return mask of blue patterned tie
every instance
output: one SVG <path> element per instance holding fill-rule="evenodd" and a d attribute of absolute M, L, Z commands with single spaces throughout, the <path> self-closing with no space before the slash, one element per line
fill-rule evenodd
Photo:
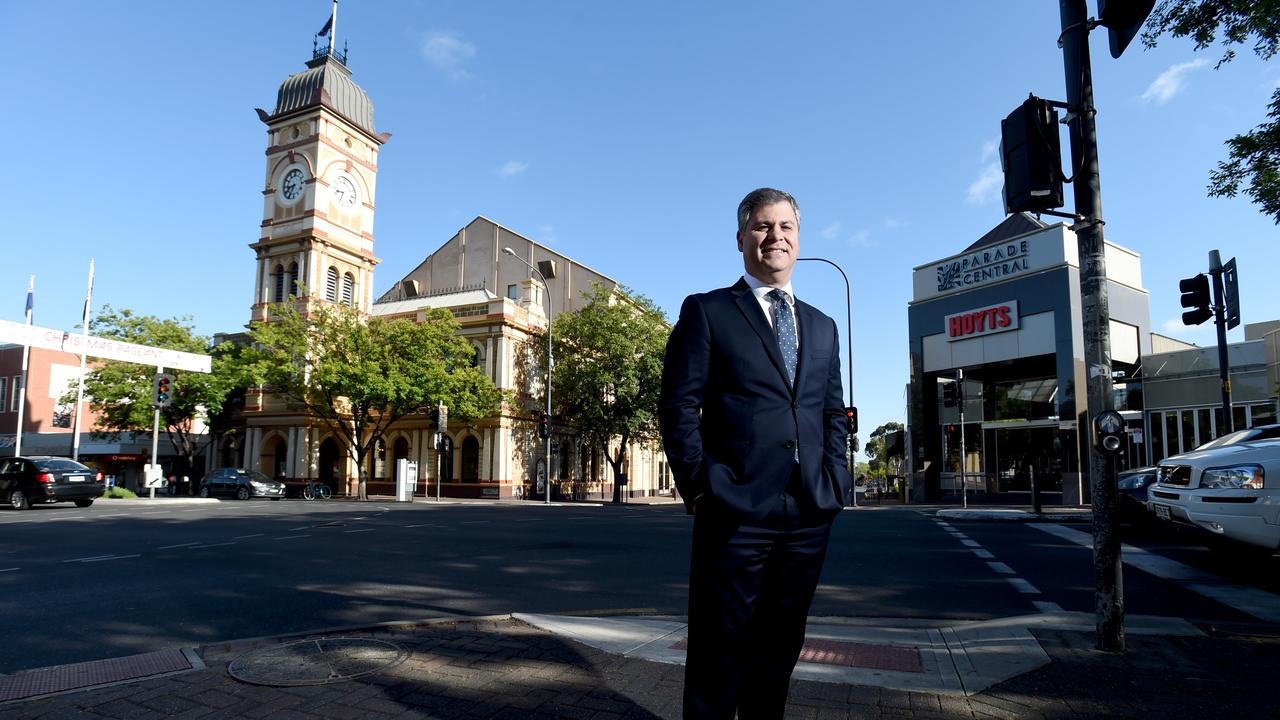
<path fill-rule="evenodd" d="M 794 385 L 798 356 L 798 338 L 794 318 L 787 301 L 786 293 L 779 289 L 773 289 L 768 294 L 773 303 L 774 325 L 779 346 L 787 373 L 789 383 Z"/>

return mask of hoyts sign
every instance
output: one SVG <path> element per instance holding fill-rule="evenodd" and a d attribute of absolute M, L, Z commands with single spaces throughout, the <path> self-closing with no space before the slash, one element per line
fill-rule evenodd
<path fill-rule="evenodd" d="M 1018 329 L 1018 308 L 1017 301 L 1009 301 L 1004 303 L 950 315 L 945 317 L 945 332 L 949 342 Z"/>

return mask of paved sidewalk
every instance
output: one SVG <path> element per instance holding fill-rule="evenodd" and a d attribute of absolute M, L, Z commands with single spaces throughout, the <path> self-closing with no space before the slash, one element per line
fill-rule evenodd
<path fill-rule="evenodd" d="M 328 633 L 304 643 L 297 638 L 266 638 L 198 648 L 198 669 L 0 704 L 0 716 L 8 718 L 366 718 L 679 718 L 683 668 L 679 663 L 650 660 L 576 641 L 565 626 L 554 632 L 509 616 L 462 621 L 410 623 Z M 875 677 L 809 679 L 818 662 L 802 664 L 793 683 L 787 718 L 943 718 L 1242 717 L 1278 717 L 1272 687 L 1280 672 L 1280 636 L 1207 635 L 1180 623 L 1154 622 L 1153 629 L 1189 633 L 1177 635 L 1129 635 L 1129 652 L 1122 657 L 1093 651 L 1093 631 L 1070 627 L 1077 615 L 1037 620 L 1033 617 L 952 627 L 940 654 L 928 636 L 940 627 L 882 627 L 862 621 L 815 619 L 809 640 L 838 632 L 835 643 L 857 639 L 867 645 L 930 648 L 937 663 L 966 655 L 974 666 L 1009 661 L 1001 655 L 1041 652 L 1039 663 L 982 690 L 939 687 L 912 689 L 895 688 L 890 676 L 915 672 L 910 668 L 881 669 Z M 256 657 L 270 662 L 277 685 L 294 670 L 305 676 L 330 638 L 399 650 L 380 655 L 369 650 L 326 665 L 304 685 L 268 686 L 238 680 Z M 574 625 L 578 636 L 593 634 L 626 645 L 625 634 L 643 626 L 678 645 L 679 618 L 634 618 L 580 619 L 525 616 L 530 622 Z M 1012 652 L 1006 636 L 1019 627 L 1027 634 Z M 827 661 L 844 651 L 818 644 Z M 0 690 L 29 673 L 0 677 Z M 884 661 L 874 650 L 860 662 Z"/>

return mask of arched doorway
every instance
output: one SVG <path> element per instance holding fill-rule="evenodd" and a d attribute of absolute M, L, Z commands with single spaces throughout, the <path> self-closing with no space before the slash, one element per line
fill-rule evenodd
<path fill-rule="evenodd" d="M 479 441 L 473 436 L 468 436 L 463 440 L 461 450 L 461 482 L 479 482 L 480 448 Z"/>
<path fill-rule="evenodd" d="M 262 471 L 273 478 L 287 477 L 288 443 L 284 437 L 275 436 L 265 444 L 259 460 Z"/>
<path fill-rule="evenodd" d="M 332 489 L 336 489 L 343 477 L 341 465 L 344 456 L 337 442 L 332 438 L 327 438 L 320 444 L 318 461 L 319 469 L 318 480 Z"/>
<path fill-rule="evenodd" d="M 398 464 L 398 460 L 409 458 L 409 443 L 406 438 L 400 437 L 395 440 L 393 444 L 393 463 Z"/>

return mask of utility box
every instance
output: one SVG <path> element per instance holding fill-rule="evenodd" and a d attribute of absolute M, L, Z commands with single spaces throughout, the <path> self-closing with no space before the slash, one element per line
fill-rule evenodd
<path fill-rule="evenodd" d="M 418 478 L 418 463 L 403 458 L 396 461 L 396 500 L 400 502 L 412 502 L 416 490 Z"/>

